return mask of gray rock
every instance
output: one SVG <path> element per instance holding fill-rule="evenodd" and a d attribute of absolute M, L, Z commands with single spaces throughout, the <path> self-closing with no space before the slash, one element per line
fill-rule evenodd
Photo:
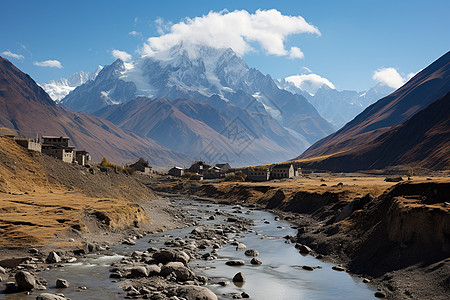
<path fill-rule="evenodd" d="M 303 268 L 302 269 L 310 271 L 313 271 L 314 269 L 314 268 L 310 266 L 305 265 L 301 267 Z"/>
<path fill-rule="evenodd" d="M 216 300 L 218 299 L 216 295 L 208 289 L 204 287 L 197 286 L 191 285 L 187 285 L 185 286 L 181 286 L 177 288 L 176 287 L 175 293 L 177 297 L 184 298 L 187 300 Z"/>
<path fill-rule="evenodd" d="M 133 239 L 129 238 L 130 239 L 127 239 L 123 241 L 122 240 L 122 244 L 129 245 L 136 245 L 136 243 Z"/>
<path fill-rule="evenodd" d="M 235 266 L 245 265 L 245 264 L 244 260 L 230 260 L 225 263 L 226 265 Z"/>
<path fill-rule="evenodd" d="M 375 292 L 374 296 L 378 298 L 386 298 L 386 294 L 382 291 L 378 291 L 376 292 Z"/>
<path fill-rule="evenodd" d="M 6 270 L 2 267 L 0 265 L 0 274 L 6 274 Z"/>
<path fill-rule="evenodd" d="M 5 285 L 5 293 L 9 294 L 10 293 L 15 293 L 17 291 L 17 287 L 15 282 L 6 282 Z"/>
<path fill-rule="evenodd" d="M 157 263 L 161 263 L 165 264 L 169 262 L 182 262 L 185 266 L 189 262 L 190 258 L 184 251 L 166 250 L 162 250 L 153 254 L 153 258 Z"/>
<path fill-rule="evenodd" d="M 63 296 L 60 295 L 62 294 L 56 295 L 58 294 L 45 293 L 38 295 L 36 298 L 36 300 L 66 300 L 67 298 Z"/>
<path fill-rule="evenodd" d="M 130 269 L 130 278 L 135 278 L 148 277 L 148 271 L 145 267 L 141 266 L 137 266 Z"/>
<path fill-rule="evenodd" d="M 32 290 L 36 285 L 36 280 L 34 276 L 28 272 L 24 271 L 19 271 L 19 272 L 15 274 L 15 277 L 18 289 L 21 290 Z"/>
<path fill-rule="evenodd" d="M 60 257 L 56 252 L 50 252 L 46 259 L 46 262 L 49 263 L 57 263 L 61 262 L 61 258 Z"/>
<path fill-rule="evenodd" d="M 297 243 L 295 247 L 300 250 L 298 251 L 303 254 L 308 254 L 312 251 L 308 246 L 300 244 Z"/>
<path fill-rule="evenodd" d="M 68 281 L 64 279 L 57 279 L 56 282 L 56 287 L 59 288 L 68 288 L 70 285 Z"/>
<path fill-rule="evenodd" d="M 241 295 L 242 298 L 250 298 L 250 295 L 245 292 L 242 292 Z"/>
<path fill-rule="evenodd" d="M 165 277 L 173 273 L 175 276 L 177 281 L 182 281 L 182 282 L 194 279 L 195 275 L 192 271 L 187 268 L 183 263 L 179 262 L 170 262 L 165 265 L 161 267 L 161 270 L 160 274 Z"/>
<path fill-rule="evenodd" d="M 250 249 L 246 250 L 244 254 L 248 256 L 251 256 L 255 257 L 259 255 L 259 252 L 257 250 L 253 249 Z"/>
<path fill-rule="evenodd" d="M 253 259 L 252 257 L 251 264 L 256 265 L 261 265 L 262 263 L 262 261 L 255 257 Z"/>
<path fill-rule="evenodd" d="M 236 245 L 236 250 L 242 250 L 246 249 L 246 245 L 242 243 L 238 243 L 237 247 Z"/>
<path fill-rule="evenodd" d="M 147 268 L 149 276 L 159 275 L 161 271 L 161 269 L 158 265 L 154 264 L 150 264 L 152 265 L 148 265 Z"/>
<path fill-rule="evenodd" d="M 346 269 L 341 266 L 333 266 L 332 269 L 336 271 L 346 271 L 344 270 Z"/>
<path fill-rule="evenodd" d="M 236 274 L 235 275 L 233 278 L 233 282 L 245 282 L 245 277 L 243 273 L 241 272 L 240 272 Z"/>

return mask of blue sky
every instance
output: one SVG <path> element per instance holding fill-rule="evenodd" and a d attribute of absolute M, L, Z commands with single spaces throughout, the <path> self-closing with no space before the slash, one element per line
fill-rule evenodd
<path fill-rule="evenodd" d="M 256 42 L 249 43 L 255 51 L 245 53 L 243 57 L 248 64 L 275 78 L 279 78 L 304 73 L 306 68 L 332 82 L 337 89 L 364 90 L 376 84 L 373 78 L 374 72 L 382 68 L 395 68 L 400 76 L 405 77 L 425 67 L 450 49 L 450 1 L 415 1 L 269 1 L 83 1 L 42 1 L 0 0 L 2 11 L 1 25 L 0 52 L 22 70 L 30 75 L 39 83 L 68 76 L 77 71 L 94 71 L 98 65 L 105 65 L 114 62 L 112 51 L 116 49 L 129 53 L 134 57 L 139 56 L 138 52 L 147 38 L 161 36 L 156 20 L 160 19 L 165 27 L 165 33 L 170 33 L 170 25 L 178 23 L 188 18 L 202 17 L 210 12 L 245 10 L 252 15 L 259 9 L 264 10 L 275 9 L 285 16 L 300 16 L 320 30 L 321 35 L 307 33 L 286 35 L 283 47 L 288 50 L 292 47 L 300 48 L 305 57 L 292 59 L 285 55 L 271 55 Z M 60 67 L 37 66 L 50 59 L 45 65 L 59 66 L 53 59 L 61 63 Z M 13 57 L 4 53 L 12 53 L 20 56 Z M 131 35 L 132 30 L 139 34 Z"/>

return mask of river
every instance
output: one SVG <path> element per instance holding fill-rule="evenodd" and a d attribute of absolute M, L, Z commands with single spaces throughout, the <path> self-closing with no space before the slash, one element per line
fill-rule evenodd
<path fill-rule="evenodd" d="M 249 257 L 245 256 L 244 251 L 237 251 L 235 246 L 228 244 L 219 249 L 216 260 L 195 260 L 190 263 L 195 273 L 209 277 L 211 282 L 207 287 L 215 293 L 219 299 L 230 299 L 230 294 L 246 292 L 253 299 L 374 299 L 375 289 L 363 283 L 361 278 L 352 276 L 347 273 L 332 270 L 333 265 L 319 260 L 310 255 L 301 255 L 294 245 L 286 243 L 283 237 L 287 235 L 295 236 L 297 232 L 290 223 L 282 220 L 275 220 L 275 215 L 265 211 L 194 201 L 176 200 L 177 204 L 201 225 L 209 226 L 213 223 L 224 222 L 223 218 L 217 217 L 213 220 L 207 220 L 215 211 L 224 211 L 254 220 L 254 225 L 250 231 L 230 237 L 259 252 L 258 258 L 262 261 L 262 265 L 251 265 Z M 133 246 L 119 245 L 112 247 L 109 254 L 93 254 L 60 268 L 42 272 L 39 276 L 44 278 L 50 283 L 45 292 L 62 293 L 73 300 L 80 299 L 123 299 L 126 294 L 119 286 L 121 282 L 109 278 L 111 263 L 122 260 L 123 255 L 129 255 L 134 251 L 144 251 L 151 246 L 161 248 L 166 240 L 178 237 L 184 238 L 193 228 L 189 227 L 153 235 L 137 240 L 137 244 Z M 0 294 L 0 299 L 34 299 L 40 291 L 34 291 L 30 296 L 23 293 L 10 295 Z M 238 272 L 244 273 L 246 280 L 242 287 L 232 283 L 232 278 Z M 63 278 L 69 281 L 71 285 L 68 289 L 57 289 L 54 285 L 57 278 Z M 231 259 L 241 259 L 247 263 L 243 266 L 229 266 L 224 263 Z M 316 267 L 313 271 L 303 270 L 304 265 Z M 216 283 L 220 281 L 229 281 L 230 285 L 222 286 Z"/>

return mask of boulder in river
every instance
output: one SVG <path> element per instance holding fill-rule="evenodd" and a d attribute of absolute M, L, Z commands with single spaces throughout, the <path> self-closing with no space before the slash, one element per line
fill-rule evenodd
<path fill-rule="evenodd" d="M 57 263 L 61 262 L 61 258 L 60 257 L 57 253 L 52 251 L 53 252 L 50 252 L 46 259 L 46 262 L 49 263 Z"/>
<path fill-rule="evenodd" d="M 262 263 L 262 261 L 255 257 L 253 258 L 252 259 L 250 263 L 254 265 L 261 265 Z"/>
<path fill-rule="evenodd" d="M 153 258 L 157 263 L 161 263 L 165 264 L 169 262 L 182 262 L 185 266 L 189 262 L 190 258 L 184 251 L 168 250 L 163 250 L 156 252 L 153 254 Z"/>
<path fill-rule="evenodd" d="M 242 250 L 246 249 L 246 245 L 242 243 L 238 243 L 237 247 L 236 245 L 236 250 Z"/>
<path fill-rule="evenodd" d="M 36 280 L 34 276 L 30 273 L 25 271 L 20 271 L 15 274 L 15 277 L 18 289 L 22 291 L 31 290 L 36 287 Z"/>
<path fill-rule="evenodd" d="M 64 279 L 57 279 L 56 282 L 56 287 L 59 288 L 68 288 L 70 285 L 68 281 Z"/>
<path fill-rule="evenodd" d="M 236 266 L 245 265 L 245 264 L 244 260 L 230 260 L 228 261 L 224 264 L 231 266 Z"/>
<path fill-rule="evenodd" d="M 61 294 L 54 294 L 48 293 L 44 293 L 39 295 L 36 297 L 36 300 L 66 300 L 67 298 Z"/>
<path fill-rule="evenodd" d="M 173 292 L 177 297 L 184 298 L 188 300 L 216 300 L 218 299 L 216 295 L 208 289 L 204 287 L 191 285 L 187 285 L 185 286 L 181 286 L 176 288 Z"/>
<path fill-rule="evenodd" d="M 161 271 L 160 274 L 165 277 L 173 273 L 175 276 L 177 281 L 182 281 L 182 282 L 194 279 L 195 275 L 192 271 L 187 268 L 183 263 L 179 262 L 170 262 L 165 265 L 161 267 Z"/>
<path fill-rule="evenodd" d="M 245 282 L 245 277 L 243 273 L 241 272 L 240 272 L 236 274 L 235 275 L 233 278 L 233 282 Z"/>
<path fill-rule="evenodd" d="M 259 255 L 259 252 L 257 250 L 253 249 L 250 249 L 246 250 L 244 254 L 248 256 L 251 256 L 255 257 Z"/>

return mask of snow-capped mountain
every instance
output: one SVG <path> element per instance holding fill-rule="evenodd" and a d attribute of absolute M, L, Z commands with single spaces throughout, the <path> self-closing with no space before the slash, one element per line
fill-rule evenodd
<path fill-rule="evenodd" d="M 241 164 L 270 162 L 290 159 L 295 152 L 306 147 L 334 130 L 333 126 L 321 117 L 317 111 L 303 96 L 279 89 L 271 77 L 251 68 L 230 49 L 220 49 L 184 43 L 150 56 L 140 58 L 128 63 L 118 60 L 103 69 L 94 80 L 89 81 L 75 89 L 62 100 L 63 104 L 74 110 L 95 113 L 113 122 L 119 122 L 128 129 L 154 138 L 171 147 L 179 147 L 192 155 L 200 152 L 211 142 L 224 147 L 230 143 L 230 137 L 223 138 L 234 124 L 252 140 L 253 146 L 236 152 L 229 147 L 224 151 Z M 122 110 L 147 107 L 145 100 L 165 98 L 174 103 L 156 102 L 151 106 L 151 110 L 160 109 L 170 114 L 163 119 L 152 111 L 147 114 L 129 114 Z M 194 99 L 206 105 L 202 110 L 189 109 L 186 113 L 174 105 L 177 99 Z M 160 126 L 171 127 L 170 134 L 174 134 L 173 138 L 186 142 L 182 146 L 170 144 L 167 140 L 167 134 L 161 134 Z M 209 111 L 220 116 L 225 121 L 222 127 L 213 125 L 205 111 Z M 132 105 L 121 105 L 118 112 L 115 105 L 129 102 L 137 97 L 145 97 L 146 99 Z M 141 119 L 129 121 L 118 117 L 119 114 L 128 115 L 128 117 Z M 139 128 L 144 122 L 148 126 L 155 126 L 154 130 Z M 198 104 L 188 103 L 189 108 L 200 107 Z M 187 140 L 180 135 L 187 134 L 192 137 Z M 149 121 L 142 118 L 154 118 Z"/>
<path fill-rule="evenodd" d="M 102 69 L 102 66 L 98 66 L 97 70 L 93 72 L 86 72 L 82 71 L 74 73 L 74 74 L 67 78 L 62 78 L 58 80 L 52 80 L 48 82 L 40 85 L 49 95 L 54 101 L 58 102 L 62 99 L 77 87 L 83 84 L 89 80 L 95 79 L 98 74 Z"/>
<path fill-rule="evenodd" d="M 279 88 L 298 94 L 302 95 L 316 108 L 320 115 L 337 128 L 340 128 L 352 119 L 370 105 L 393 92 L 395 90 L 385 85 L 378 84 L 366 91 L 360 92 L 347 90 L 339 91 L 324 84 L 316 90 L 314 94 L 311 93 L 298 87 L 293 83 L 284 79 L 279 79 L 276 81 Z"/>

